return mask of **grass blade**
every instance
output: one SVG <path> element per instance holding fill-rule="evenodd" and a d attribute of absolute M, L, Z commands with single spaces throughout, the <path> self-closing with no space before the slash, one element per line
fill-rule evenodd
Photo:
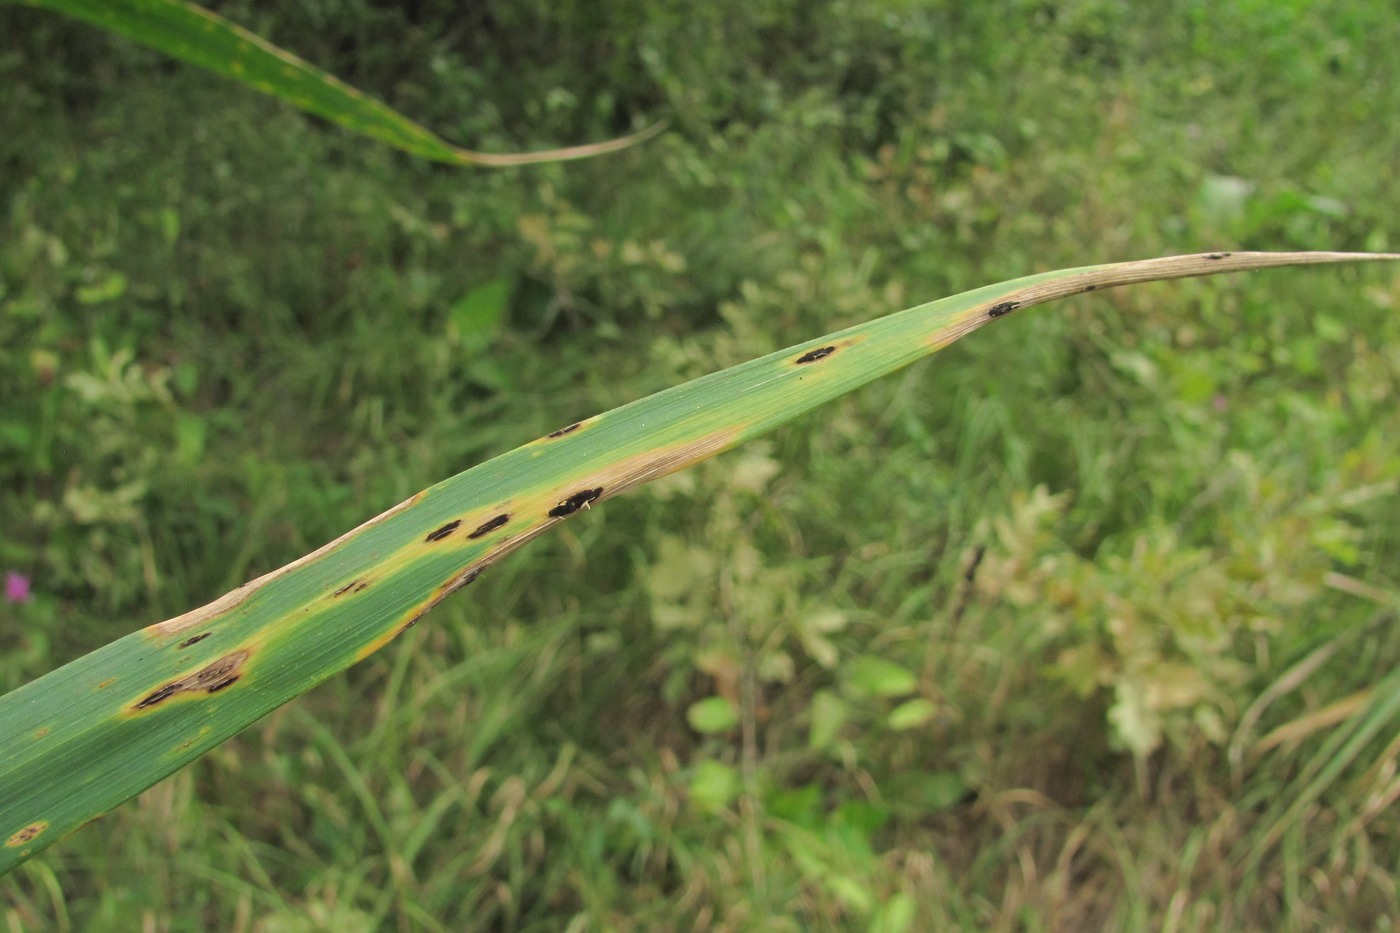
<path fill-rule="evenodd" d="M 363 135 L 377 138 L 407 152 L 440 162 L 499 167 L 585 158 L 621 150 L 655 135 L 665 127 L 659 123 L 638 133 L 605 142 L 528 153 L 489 154 L 456 147 L 405 116 L 286 51 L 206 9 L 183 0 L 19 0 L 23 4 L 57 12 L 119 34 L 171 56 L 234 79 Z"/>
<path fill-rule="evenodd" d="M 0 698 L 0 873 L 178 769 L 276 708 L 379 649 L 495 561 L 563 521 L 613 496 L 743 443 L 870 381 L 895 371 L 1020 308 L 1117 285 L 1276 266 L 1400 258 L 1396 255 L 1328 253 L 1213 253 L 1089 267 L 1036 274 L 909 309 L 706 376 L 565 428 L 433 486 L 305 557 L 232 591 L 209 605 L 126 636 Z"/>

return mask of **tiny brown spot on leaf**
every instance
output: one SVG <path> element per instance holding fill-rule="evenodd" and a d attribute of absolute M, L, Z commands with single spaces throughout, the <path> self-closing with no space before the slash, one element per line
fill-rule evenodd
<path fill-rule="evenodd" d="M 447 523 L 426 536 L 425 541 L 429 542 L 433 542 L 441 540 L 452 534 L 461 524 L 461 520 L 459 519 Z"/>
<path fill-rule="evenodd" d="M 815 362 L 833 354 L 836 350 L 836 346 L 826 346 L 809 352 L 796 359 L 796 364 L 807 364 Z"/>
<path fill-rule="evenodd" d="M 481 525 L 467 536 L 470 539 L 476 539 L 482 537 L 490 532 L 503 526 L 509 522 L 509 517 L 506 513 L 494 517 Z"/>
<path fill-rule="evenodd" d="M 38 728 L 33 734 L 34 739 L 41 739 L 48 735 L 50 731 L 49 727 L 46 726 Z"/>
<path fill-rule="evenodd" d="M 10 848 L 17 848 L 30 842 L 44 832 L 50 824 L 46 821 L 37 821 L 19 830 L 11 835 L 5 845 Z"/>

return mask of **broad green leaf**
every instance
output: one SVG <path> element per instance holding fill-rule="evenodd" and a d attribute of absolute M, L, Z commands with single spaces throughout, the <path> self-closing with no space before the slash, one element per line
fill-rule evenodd
<path fill-rule="evenodd" d="M 449 309 L 450 338 L 473 348 L 483 347 L 496 332 L 504 315 L 509 297 L 509 282 L 503 279 L 496 279 L 474 288 L 457 300 Z"/>
<path fill-rule="evenodd" d="M 729 699 L 716 696 L 701 700 L 691 705 L 687 711 L 687 720 L 693 728 L 702 733 L 711 734 L 727 731 L 737 725 L 739 720 L 738 711 Z"/>
<path fill-rule="evenodd" d="M 1400 255 L 1321 253 L 1214 253 L 1039 273 L 909 309 L 724 370 L 566 427 L 431 487 L 303 558 L 240 587 L 211 604 L 128 635 L 0 698 L 0 873 L 187 764 L 266 714 L 384 646 L 452 592 L 469 584 L 500 558 L 564 521 L 580 519 L 611 497 L 741 444 L 872 380 L 926 357 L 968 333 L 1031 305 L 1111 286 L 1262 267 L 1388 258 Z M 873 692 L 888 695 L 913 691 L 913 674 L 887 672 L 874 680 Z"/>
<path fill-rule="evenodd" d="M 842 666 L 842 680 L 846 689 L 855 696 L 876 697 L 897 697 L 913 693 L 917 687 L 917 680 L 909 670 L 891 661 L 875 656 L 862 655 L 852 658 Z"/>
<path fill-rule="evenodd" d="M 236 80 L 356 132 L 384 141 L 402 150 L 436 161 L 464 165 L 506 166 L 584 158 L 617 151 L 653 136 L 664 127 L 659 124 L 635 134 L 605 142 L 529 153 L 488 154 L 454 146 L 398 112 L 284 50 L 208 10 L 184 0 L 18 0 L 22 4 L 54 11 L 124 36 L 176 58 Z"/>
<path fill-rule="evenodd" d="M 696 766 L 691 778 L 689 789 L 690 800 L 698 809 L 709 812 L 718 812 L 728 806 L 738 794 L 740 787 L 739 774 L 732 766 L 708 759 L 699 762 Z"/>
<path fill-rule="evenodd" d="M 886 720 L 887 724 L 891 729 L 899 731 L 910 729 L 926 724 L 935 716 L 937 709 L 932 702 L 924 698 L 915 698 L 902 703 L 890 712 Z"/>
<path fill-rule="evenodd" d="M 869 928 L 871 933 L 903 933 L 912 928 L 916 916 L 917 906 L 913 898 L 908 894 L 900 892 L 891 896 L 874 915 Z"/>
<path fill-rule="evenodd" d="M 849 717 L 849 707 L 846 701 L 836 693 L 826 690 L 819 690 L 814 694 L 810 709 L 809 743 L 812 748 L 821 749 L 828 747 L 834 742 L 840 730 Z"/>

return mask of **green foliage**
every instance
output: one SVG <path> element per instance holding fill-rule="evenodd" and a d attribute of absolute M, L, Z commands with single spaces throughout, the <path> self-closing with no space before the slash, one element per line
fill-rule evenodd
<path fill-rule="evenodd" d="M 378 101 L 367 96 L 330 75 L 195 3 L 177 0 L 21 0 L 28 5 L 68 15 L 229 78 L 347 128 L 419 156 L 452 164 L 505 166 L 586 157 L 624 148 L 655 131 L 612 142 L 522 155 L 491 155 L 456 147 Z"/>
<path fill-rule="evenodd" d="M 15 929 L 241 928 L 347 923 L 427 929 L 780 925 L 860 929 L 914 915 L 910 929 L 1139 927 L 1293 929 L 1382 926 L 1396 911 L 1391 719 L 1358 715 L 1251 754 L 1259 737 L 1369 689 L 1380 693 L 1399 660 L 1385 605 L 1329 585 L 1329 570 L 1394 600 L 1400 337 L 1394 275 L 1376 269 L 1162 286 L 1096 298 L 989 332 L 776 436 L 765 455 L 783 470 L 736 504 L 751 521 L 706 538 L 737 453 L 670 495 L 628 497 L 494 570 L 390 651 L 330 683 L 0 882 L 0 910 Z M 626 133 L 631 115 L 673 108 L 675 132 L 604 162 L 498 173 L 440 172 L 315 125 L 272 101 L 76 23 L 5 6 L 0 13 L 0 489 L 0 558 L 34 582 L 30 602 L 0 605 L 0 679 L 8 689 L 147 622 L 177 613 L 299 555 L 437 479 L 530 437 L 675 381 L 910 302 L 1038 268 L 1193 248 L 1394 248 L 1397 88 L 1389 9 L 1377 3 L 1196 3 L 1147 10 L 1096 0 L 1057 5 L 808 4 L 799 19 L 784 5 L 614 3 L 326 3 L 221 3 L 219 11 L 449 136 L 503 152 Z M 1010 553 L 994 532 L 1042 485 L 1058 505 L 1042 517 L 1022 583 L 1059 561 L 1140 616 L 1183 615 L 1191 583 L 1232 607 L 1263 603 L 1262 627 L 1231 613 L 1202 701 L 1156 707 L 1164 741 L 1142 767 L 1113 747 L 1115 688 L 1134 664 L 1181 664 L 1200 653 L 1189 627 L 1143 645 L 1117 642 L 1100 606 L 1083 619 L 993 596 L 988 571 Z M 747 546 L 784 617 L 764 621 L 777 646 L 728 630 L 714 588 Z M 671 537 L 708 555 L 712 581 L 689 583 L 679 607 L 700 619 L 671 629 L 653 620 L 652 570 Z M 121 470 L 142 464 L 162 477 L 130 503 L 139 521 L 88 528 L 60 516 L 69 488 L 115 492 Z M 455 303 L 498 280 L 509 295 L 487 357 L 452 321 Z M 883 699 L 847 693 L 844 664 L 879 657 L 919 677 L 918 695 Z M 123 350 L 137 382 L 172 399 L 81 399 L 66 378 L 103 379 Z M 745 649 L 732 691 L 701 667 L 702 637 Z M 685 713 L 712 696 L 735 704 L 739 728 L 697 734 Z M 1196 719 L 1213 709 L 1244 751 L 1237 773 Z M 1077 648 L 1107 680 L 1081 695 L 1061 661 Z M 888 717 L 918 699 L 934 711 L 923 725 L 899 731 Z M 118 426 L 100 457 L 82 431 L 89 415 Z M 760 681 L 764 652 L 793 659 L 790 681 Z M 520 217 L 543 218 L 554 259 L 521 234 Z M 177 455 L 182 417 L 203 449 L 189 464 Z M 1259 722 L 1239 736 L 1242 713 L 1275 686 Z M 721 793 L 695 805 L 691 782 L 708 771 Z M 1117 578 L 1108 563 L 1151 570 L 1151 586 Z M 1326 658 L 1302 678 L 1283 675 L 1312 656 Z M 831 887 L 844 871 L 867 896 Z M 573 215 L 581 233 L 547 229 Z"/>

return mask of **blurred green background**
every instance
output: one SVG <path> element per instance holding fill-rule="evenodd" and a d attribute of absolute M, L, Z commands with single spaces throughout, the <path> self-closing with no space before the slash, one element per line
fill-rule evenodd
<path fill-rule="evenodd" d="M 511 558 L 381 652 L 0 881 L 6 930 L 763 930 L 1393 929 L 1400 907 L 1397 585 L 1400 274 L 1371 267 L 1278 271 L 1109 292 L 1016 317 L 757 443 L 601 508 Z M 0 12 L 0 565 L 31 585 L 0 605 L 0 688 L 8 690 L 140 626 L 178 614 L 297 557 L 436 481 L 566 423 L 702 373 L 905 306 L 1037 270 L 1208 249 L 1396 249 L 1400 20 L 1392 3 L 1219 0 L 1215 3 L 573 0 L 243 2 L 213 8 L 462 144 L 498 153 L 604 140 L 665 117 L 668 133 L 618 156 L 496 172 L 434 166 L 348 134 L 234 84 L 74 22 L 6 5 Z"/>

